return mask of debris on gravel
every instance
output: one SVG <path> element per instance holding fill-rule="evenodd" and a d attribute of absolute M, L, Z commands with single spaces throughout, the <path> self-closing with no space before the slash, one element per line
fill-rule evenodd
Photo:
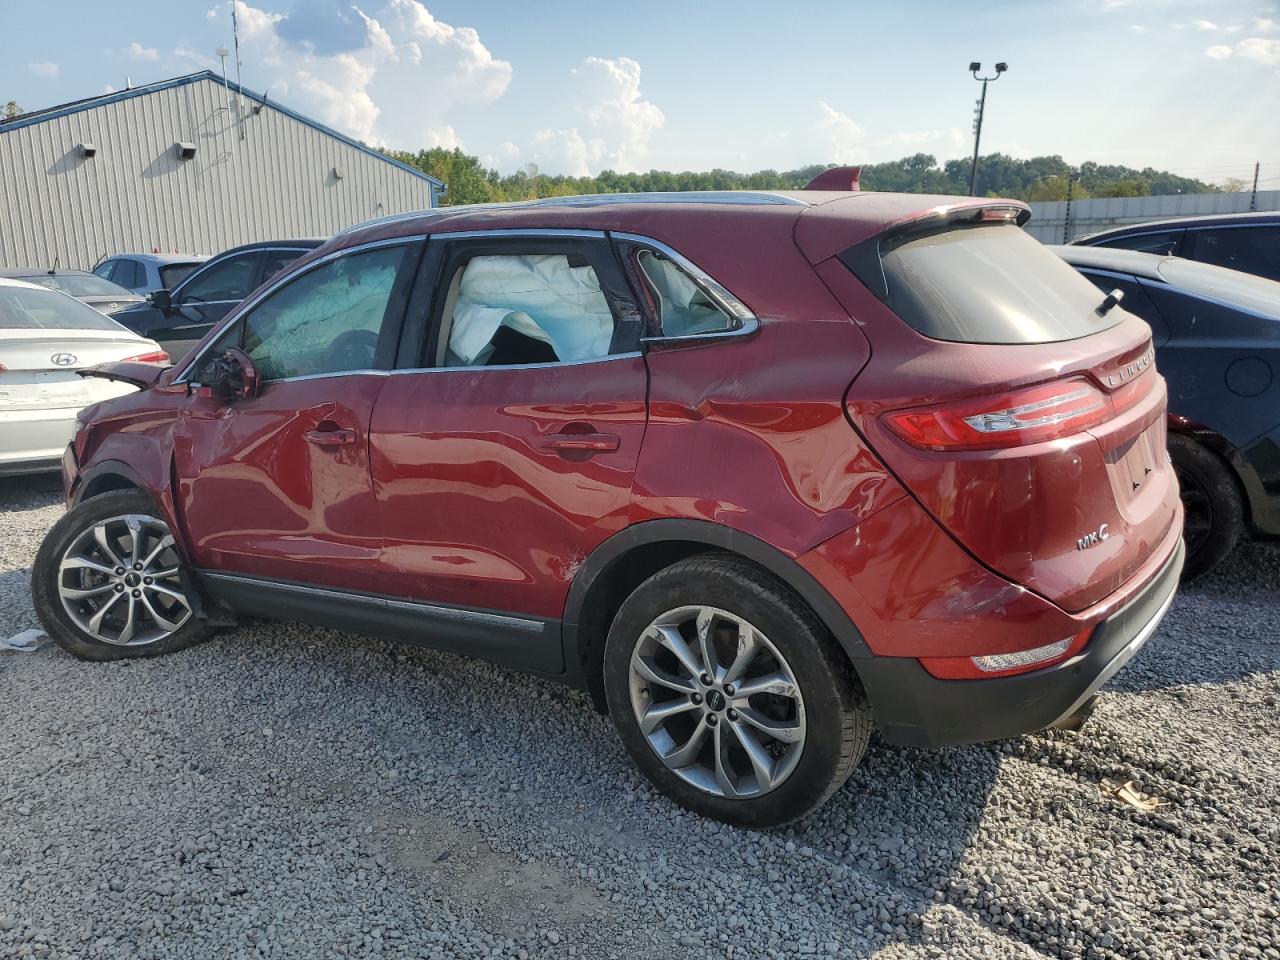
<path fill-rule="evenodd" d="M 50 644 L 33 653 L 0 652 L 0 957 L 73 958 L 294 957 L 479 958 L 1125 958 L 1280 957 L 1280 544 L 1252 544 L 1181 594 L 1149 646 L 1112 683 L 1081 733 L 1054 731 L 989 745 L 924 752 L 874 743 L 848 785 L 814 816 L 787 829 L 755 834 L 697 818 L 662 798 L 643 780 L 585 696 L 526 675 L 431 651 L 311 627 L 254 622 L 170 658 L 111 664 L 80 663 Z M 40 539 L 62 510 L 55 480 L 0 480 L 0 637 L 37 626 L 29 601 L 29 567 Z M 1104 781 L 1165 802 L 1147 811 L 1105 794 Z"/>

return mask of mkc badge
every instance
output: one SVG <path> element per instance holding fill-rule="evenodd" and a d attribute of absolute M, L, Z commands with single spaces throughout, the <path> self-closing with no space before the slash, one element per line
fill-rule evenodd
<path fill-rule="evenodd" d="M 1077 550 L 1084 550 L 1096 545 L 1108 539 L 1109 535 L 1108 524 L 1103 523 L 1098 529 L 1083 536 L 1077 540 Z"/>

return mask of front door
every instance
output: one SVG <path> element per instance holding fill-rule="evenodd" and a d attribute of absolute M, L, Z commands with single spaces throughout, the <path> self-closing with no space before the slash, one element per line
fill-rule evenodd
<path fill-rule="evenodd" d="M 384 384 L 421 243 L 403 242 L 355 250 L 319 261 L 253 305 L 205 352 L 209 358 L 236 344 L 251 356 L 264 382 L 259 395 L 228 402 L 192 394 L 174 437 L 180 500 L 196 566 L 210 571 L 358 590 L 373 589 L 380 550 L 369 472 L 368 433 L 371 411 Z"/>
<path fill-rule="evenodd" d="M 494 613 L 544 622 L 545 633 L 507 631 L 507 638 L 526 649 L 466 649 L 549 671 L 560 670 L 558 623 L 573 575 L 595 546 L 626 525 L 634 473 L 646 423 L 647 372 L 639 350 L 639 318 L 603 235 L 432 238 L 423 273 L 426 288 L 434 290 L 425 333 L 379 395 L 370 430 L 370 448 L 381 535 L 383 593 L 462 609 L 483 617 Z M 487 638 L 503 643 L 500 617 Z"/>

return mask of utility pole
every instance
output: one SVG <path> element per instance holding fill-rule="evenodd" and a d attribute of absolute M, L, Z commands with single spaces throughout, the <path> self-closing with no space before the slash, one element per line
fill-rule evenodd
<path fill-rule="evenodd" d="M 1255 166 L 1249 210 L 1256 211 L 1257 196 L 1260 168 L 1260 161 L 1256 161 Z"/>
<path fill-rule="evenodd" d="M 1068 176 L 1064 222 L 1062 243 L 1065 245 L 1069 243 L 1070 238 L 1071 206 L 1073 193 L 1074 171 L 1069 169 Z"/>
<path fill-rule="evenodd" d="M 970 196 L 976 196 L 976 176 L 978 164 L 980 140 L 985 108 L 985 101 L 988 83 L 997 79 L 1009 68 L 1006 62 L 995 63 L 995 74 L 990 77 L 979 77 L 977 72 L 983 68 L 980 62 L 971 62 L 968 67 L 974 79 L 983 83 L 980 98 L 976 101 L 975 117 L 973 126 L 975 137 L 974 151 L 971 165 Z"/>
<path fill-rule="evenodd" d="M 241 62 L 238 34 L 237 8 L 239 0 L 232 0 L 233 35 L 237 78 L 236 120 L 239 127 L 239 135 L 241 140 L 245 140 L 245 134 L 243 120 L 243 112 L 241 73 Z"/>

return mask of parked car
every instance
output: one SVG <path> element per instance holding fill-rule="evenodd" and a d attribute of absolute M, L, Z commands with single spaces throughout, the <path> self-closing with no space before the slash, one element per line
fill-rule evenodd
<path fill-rule="evenodd" d="M 1178 218 L 1128 225 L 1074 239 L 1073 245 L 1110 247 L 1162 255 L 1171 255 L 1241 271 L 1280 282 L 1280 211 Z"/>
<path fill-rule="evenodd" d="M 1212 569 L 1247 535 L 1280 536 L 1280 359 L 1280 284 L 1247 274 L 1172 257 L 1103 248 L 1065 246 L 1052 248 L 1103 291 L 1121 290 L 1124 308 L 1145 320 L 1152 329 L 1158 367 L 1169 384 L 1169 453 L 1179 480 L 1184 507 L 1187 557 L 1183 578 L 1191 579 Z"/>
<path fill-rule="evenodd" d="M 153 291 L 146 300 L 118 314 L 115 318 L 133 331 L 158 341 L 175 361 L 179 360 L 252 291 L 298 257 L 324 243 L 321 239 L 259 242 L 234 248 L 210 259 L 188 275 L 172 290 L 165 288 Z"/>
<path fill-rule="evenodd" d="M 84 271 L 47 268 L 28 267 L 20 268 L 0 269 L 0 279 L 7 278 L 36 284 L 68 294 L 104 314 L 111 315 L 142 301 L 142 297 L 111 282 Z"/>
<path fill-rule="evenodd" d="M 135 365 L 167 363 L 168 359 L 154 342 L 137 336 L 110 319 L 68 295 L 34 284 L 0 277 L 0 476 L 57 470 L 74 431 L 76 414 L 87 405 L 136 391 L 136 386 L 96 379 L 84 379 L 76 374 L 85 367 L 108 361 L 125 361 Z"/>
<path fill-rule="evenodd" d="M 173 290 L 191 273 L 207 260 L 208 256 L 146 253 L 124 253 L 105 259 L 92 270 L 95 275 L 111 281 L 140 295 L 145 295 L 160 289 Z"/>
<path fill-rule="evenodd" d="M 976 198 L 800 191 L 606 196 L 421 212 L 341 233 L 256 292 L 173 370 L 121 373 L 145 389 L 90 410 L 65 459 L 69 512 L 52 527 L 34 562 L 33 599 L 48 632 L 77 657 L 106 661 L 178 651 L 240 614 L 306 621 L 409 640 L 513 665 L 588 689 L 645 775 L 688 808 L 737 824 L 765 827 L 798 818 L 826 801 L 857 765 L 874 725 L 889 743 L 934 746 L 1002 738 L 1079 719 L 1097 691 L 1149 638 L 1172 600 L 1183 560 L 1181 503 L 1164 450 L 1166 385 L 1151 363 L 1151 332 L 1020 229 L 1025 204 Z"/>

